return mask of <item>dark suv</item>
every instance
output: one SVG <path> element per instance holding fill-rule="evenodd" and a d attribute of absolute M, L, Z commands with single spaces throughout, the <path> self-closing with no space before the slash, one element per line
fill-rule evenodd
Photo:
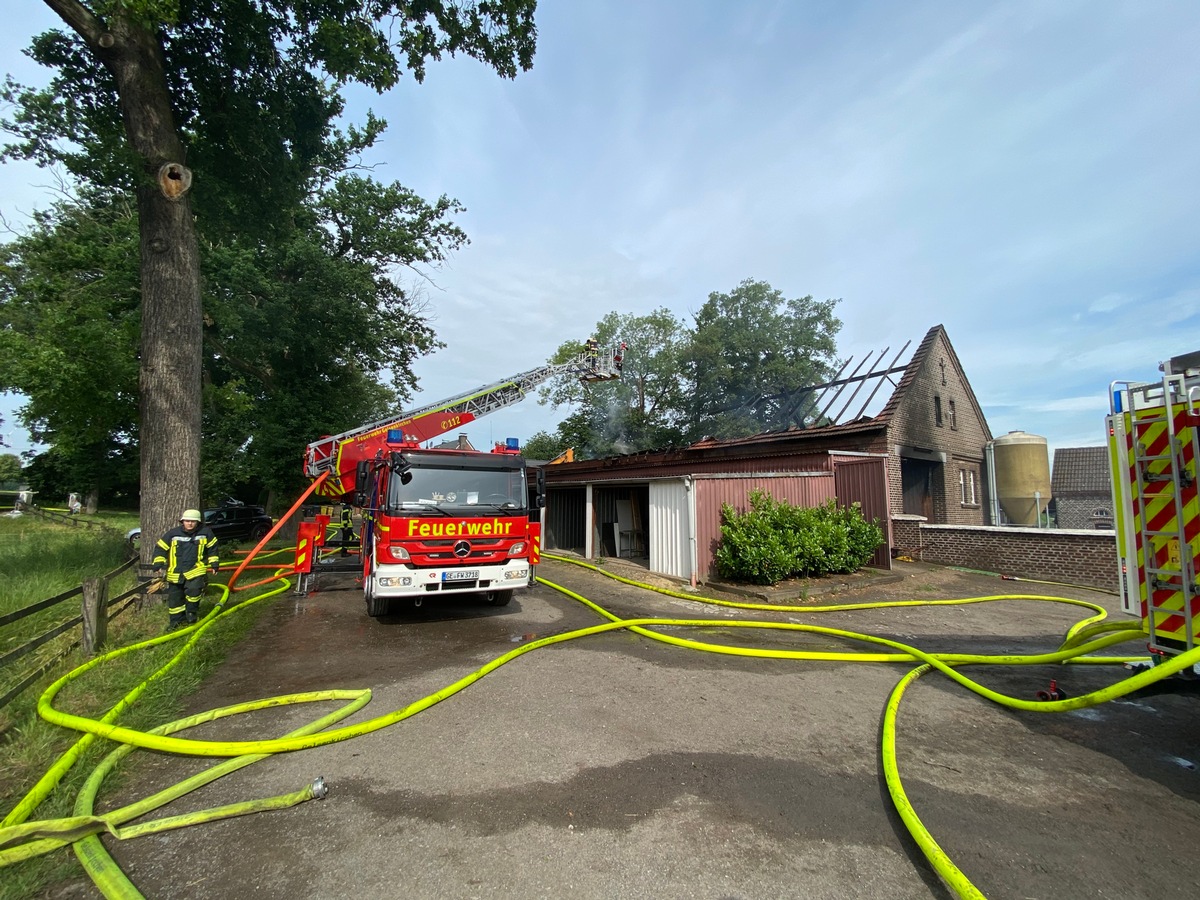
<path fill-rule="evenodd" d="M 203 524 L 209 527 L 218 539 L 229 541 L 245 540 L 258 542 L 275 524 L 262 506 L 248 506 L 233 501 L 220 507 L 203 509 Z M 141 530 L 139 526 L 127 531 L 126 537 L 129 543 L 136 548 L 140 544 Z"/>
<path fill-rule="evenodd" d="M 272 527 L 274 522 L 261 506 L 251 506 L 238 504 L 206 509 L 202 511 L 204 525 L 208 527 L 219 540 L 236 540 L 259 541 Z"/>

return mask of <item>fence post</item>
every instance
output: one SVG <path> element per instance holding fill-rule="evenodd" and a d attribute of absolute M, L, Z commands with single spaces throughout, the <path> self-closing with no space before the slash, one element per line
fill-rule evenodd
<path fill-rule="evenodd" d="M 107 604 L 108 584 L 106 579 L 92 578 L 84 581 L 82 585 L 83 607 L 83 649 L 86 654 L 92 655 L 102 646 L 106 639 L 107 621 Z"/>

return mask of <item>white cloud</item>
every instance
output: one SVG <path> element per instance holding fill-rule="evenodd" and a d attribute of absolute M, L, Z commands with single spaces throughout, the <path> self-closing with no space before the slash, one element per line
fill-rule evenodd
<path fill-rule="evenodd" d="M 1131 302 L 1132 298 L 1114 293 L 1110 293 L 1099 298 L 1088 306 L 1087 312 L 1095 314 L 1103 314 L 1112 312 Z"/>

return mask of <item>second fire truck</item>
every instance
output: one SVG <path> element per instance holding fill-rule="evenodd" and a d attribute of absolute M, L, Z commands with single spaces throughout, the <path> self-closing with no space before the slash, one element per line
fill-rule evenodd
<path fill-rule="evenodd" d="M 1110 390 L 1110 413 L 1107 420 L 1122 605 L 1126 612 L 1142 617 L 1151 652 L 1161 657 L 1194 649 L 1200 641 L 1200 586 L 1197 582 L 1197 562 L 1200 558 L 1200 495 L 1196 478 L 1200 451 L 1200 351 L 1168 359 L 1160 365 L 1162 380 L 1144 383 L 1114 382 Z"/>

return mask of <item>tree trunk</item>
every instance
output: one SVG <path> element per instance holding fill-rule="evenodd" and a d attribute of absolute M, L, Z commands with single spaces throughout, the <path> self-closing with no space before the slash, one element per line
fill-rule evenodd
<path fill-rule="evenodd" d="M 202 349 L 198 247 L 187 200 L 169 202 L 155 188 L 138 189 L 141 242 L 142 335 L 140 377 L 140 502 L 142 531 L 153 539 L 142 542 L 143 562 L 150 563 L 154 540 L 176 521 L 185 508 L 199 506 L 199 485 Z"/>
<path fill-rule="evenodd" d="M 81 36 L 115 80 L 128 142 L 142 165 L 137 182 L 140 241 L 142 333 L 140 369 L 140 425 L 142 561 L 151 561 L 155 540 L 189 507 L 199 506 L 202 338 L 199 250 L 188 198 L 190 174 L 185 166 L 184 149 L 175 126 L 158 31 L 116 3 L 107 19 L 102 19 L 77 0 L 46 0 L 47 5 Z"/>

